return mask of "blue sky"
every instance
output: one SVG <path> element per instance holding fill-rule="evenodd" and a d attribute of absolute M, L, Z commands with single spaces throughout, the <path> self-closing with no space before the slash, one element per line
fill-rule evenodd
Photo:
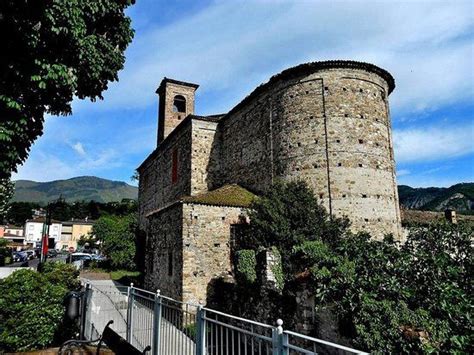
<path fill-rule="evenodd" d="M 398 183 L 416 186 L 447 186 L 459 182 L 474 181 L 474 2 L 470 1 L 261 1 L 173 1 L 139 0 L 128 12 L 136 32 L 134 41 L 127 50 L 125 68 L 119 74 L 119 82 L 111 84 L 102 102 L 74 101 L 72 117 L 47 117 L 44 134 L 35 143 L 28 159 L 13 178 L 46 181 L 88 175 L 129 182 L 134 170 L 156 146 L 157 100 L 155 90 L 164 76 L 200 84 L 197 94 L 196 110 L 198 114 L 222 113 L 229 110 L 257 86 L 282 70 L 304 62 L 331 59 L 349 59 L 370 62 L 390 71 L 395 78 L 397 87 L 390 97 Z"/>

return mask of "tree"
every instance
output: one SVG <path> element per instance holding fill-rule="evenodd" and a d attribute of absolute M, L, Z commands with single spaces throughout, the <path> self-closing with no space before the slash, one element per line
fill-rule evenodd
<path fill-rule="evenodd" d="M 43 132 L 44 114 L 59 115 L 71 114 L 71 103 L 74 96 L 80 99 L 89 98 L 93 101 L 102 98 L 102 92 L 107 89 L 108 82 L 118 80 L 118 71 L 123 68 L 125 59 L 124 52 L 133 37 L 130 18 L 124 15 L 124 11 L 135 0 L 50 0 L 29 1 L 6 0 L 0 2 L 0 35 L 2 46 L 0 59 L 0 177 L 8 177 L 18 164 L 26 160 L 31 143 Z"/>
<path fill-rule="evenodd" d="M 9 206 L 8 212 L 6 218 L 9 223 L 20 226 L 23 226 L 27 219 L 31 219 L 33 214 L 33 209 L 39 209 L 40 205 L 36 203 L 28 202 L 11 202 Z"/>
<path fill-rule="evenodd" d="M 14 193 L 14 185 L 10 180 L 9 178 L 2 178 L 4 179 L 0 179 L 0 223 L 3 223 L 4 220 L 7 216 L 9 209 L 9 203 Z"/>
<path fill-rule="evenodd" d="M 102 252 L 110 258 L 111 267 L 116 268 L 134 269 L 135 265 L 134 261 L 136 252 L 135 235 L 137 228 L 136 214 L 132 214 L 124 217 L 112 216 L 104 216 L 98 219 L 93 227 L 92 232 L 97 242 L 100 242 Z"/>
<path fill-rule="evenodd" d="M 404 246 L 388 235 L 382 240 L 373 240 L 368 233 L 351 234 L 346 220 L 331 219 L 314 197 L 310 189 L 303 182 L 277 183 L 263 196 L 256 200 L 250 213 L 250 227 L 239 239 L 237 257 L 245 251 L 247 262 L 238 270 L 241 274 L 253 275 L 255 264 L 249 251 L 272 247 L 278 248 L 283 261 L 284 285 L 282 294 L 270 294 L 266 288 L 254 282 L 250 287 L 246 278 L 236 277 L 237 285 L 223 297 L 223 309 L 242 316 L 251 316 L 265 322 L 273 321 L 275 314 L 282 314 L 286 324 L 296 323 L 294 309 L 296 289 L 304 287 L 315 297 L 316 319 L 321 315 L 326 321 L 320 329 L 322 323 L 314 322 L 315 329 L 327 335 L 327 313 L 331 314 L 340 338 L 351 339 L 351 346 L 376 353 L 473 353 L 474 341 L 472 315 L 473 301 L 472 297 L 473 243 L 474 230 L 472 225 L 437 224 L 412 230 Z"/>
<path fill-rule="evenodd" d="M 277 182 L 261 197 L 255 200 L 251 207 L 249 214 L 251 223 L 249 232 L 242 239 L 241 246 L 245 249 L 256 249 L 260 247 L 277 247 L 281 254 L 283 264 L 289 276 L 295 265 L 290 262 L 290 251 L 297 245 L 307 241 L 315 240 L 332 242 L 343 237 L 348 231 L 349 223 L 347 219 L 330 218 L 323 206 L 319 203 L 311 189 L 302 181 L 285 182 Z"/>

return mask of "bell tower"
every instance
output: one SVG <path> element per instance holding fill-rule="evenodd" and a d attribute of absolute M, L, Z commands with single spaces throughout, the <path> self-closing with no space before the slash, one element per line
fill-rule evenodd
<path fill-rule="evenodd" d="M 170 79 L 165 77 L 161 82 L 156 92 L 159 96 L 159 108 L 157 144 L 158 145 L 175 129 L 184 118 L 190 114 L 194 114 L 195 98 L 195 92 L 200 85 Z"/>

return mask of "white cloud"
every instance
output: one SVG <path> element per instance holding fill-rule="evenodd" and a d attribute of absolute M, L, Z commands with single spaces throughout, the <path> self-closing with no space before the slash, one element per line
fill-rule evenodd
<path fill-rule="evenodd" d="M 31 157 L 23 165 L 19 167 L 17 173 L 12 174 L 12 180 L 18 180 L 23 179 L 43 182 L 60 179 L 66 179 L 83 175 L 96 175 L 103 172 L 123 165 L 123 161 L 120 158 L 119 154 L 113 149 L 108 149 L 100 151 L 94 154 L 87 155 L 81 155 L 79 159 L 74 159 L 60 158 L 57 154 L 44 152 L 43 150 L 39 149 L 32 152 Z"/>
<path fill-rule="evenodd" d="M 397 170 L 396 174 L 397 176 L 398 177 L 405 176 L 410 174 L 410 171 L 406 169 L 400 169 L 402 170 Z"/>
<path fill-rule="evenodd" d="M 474 152 L 474 126 L 471 124 L 460 126 L 439 126 L 423 128 L 407 129 L 394 130 L 394 142 L 395 158 L 398 163 L 419 162 L 447 159 L 460 156 L 466 155 Z"/>
<path fill-rule="evenodd" d="M 212 91 L 223 97 L 205 108 L 206 112 L 228 110 L 257 85 L 282 69 L 307 61 L 330 59 L 353 59 L 372 62 L 386 68 L 395 76 L 397 87 L 392 99 L 394 108 L 398 110 L 417 111 L 435 107 L 442 104 L 471 97 L 473 93 L 473 55 L 472 50 L 473 6 L 471 1 L 440 2 L 426 1 L 396 2 L 375 1 L 330 2 L 218 2 L 193 16 L 186 17 L 165 27 L 151 28 L 145 32 L 138 32 L 127 54 L 126 68 L 120 75 L 120 83 L 113 84 L 105 96 L 105 102 L 96 104 L 75 102 L 75 108 L 131 108 L 154 104 L 156 99 L 154 91 L 161 78 L 165 76 L 201 83 L 199 94 L 204 95 Z"/>
<path fill-rule="evenodd" d="M 86 153 L 83 146 L 80 142 L 78 142 L 74 144 L 73 143 L 72 148 L 81 156 L 86 156 Z"/>

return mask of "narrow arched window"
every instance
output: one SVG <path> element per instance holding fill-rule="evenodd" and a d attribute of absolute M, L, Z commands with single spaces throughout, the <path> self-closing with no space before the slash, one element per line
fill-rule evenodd
<path fill-rule="evenodd" d="M 186 112 L 186 99 L 181 95 L 177 95 L 174 97 L 173 106 L 173 112 L 177 112 L 184 113 Z"/>

